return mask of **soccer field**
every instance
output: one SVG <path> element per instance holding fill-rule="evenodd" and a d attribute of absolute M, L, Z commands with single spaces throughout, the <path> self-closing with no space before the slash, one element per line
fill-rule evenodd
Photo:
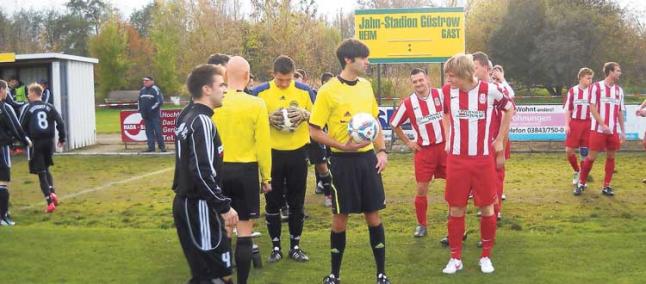
<path fill-rule="evenodd" d="M 617 159 L 617 170 L 613 182 L 617 195 L 609 198 L 600 195 L 604 157 L 597 161 L 592 172 L 595 180 L 581 197 L 571 195 L 571 171 L 563 154 L 514 154 L 508 164 L 505 204 L 493 256 L 496 271 L 491 275 L 482 275 L 477 265 L 480 249 L 476 248 L 479 232 L 475 211 L 471 206 L 467 218 L 470 235 L 464 245 L 465 270 L 447 277 L 440 272 L 449 257 L 448 249 L 441 247 L 438 241 L 446 232 L 446 206 L 443 200 L 443 181 L 432 184 L 429 205 L 430 236 L 422 239 L 412 238 L 415 221 L 412 201 L 414 190 L 411 156 L 407 154 L 392 154 L 384 178 L 388 206 L 382 213 L 386 230 L 387 272 L 394 283 L 606 283 L 639 283 L 646 279 L 643 256 L 646 249 L 646 185 L 640 182 L 646 175 L 646 153 L 620 153 Z M 17 225 L 13 227 L 0 227 L 0 283 L 184 283 L 190 276 L 173 227 L 170 208 L 172 196 L 173 157 L 137 156 L 131 157 L 81 156 L 57 156 L 53 170 L 55 183 L 62 203 L 54 214 L 43 214 L 44 204 L 36 176 L 28 175 L 24 157 L 14 157 L 11 191 L 11 212 Z M 251 283 L 318 283 L 329 271 L 329 227 L 330 211 L 322 206 L 323 198 L 313 194 L 311 173 L 305 209 L 309 217 L 305 222 L 302 246 L 310 255 L 311 262 L 297 263 L 287 259 L 272 265 L 266 262 L 270 246 L 263 219 L 256 228 L 264 235 L 258 239 L 265 267 L 251 270 Z M 350 217 L 347 246 L 341 273 L 342 283 L 374 283 L 374 264 L 366 227 L 360 215 Z M 288 236 L 286 224 L 282 236 Z"/>

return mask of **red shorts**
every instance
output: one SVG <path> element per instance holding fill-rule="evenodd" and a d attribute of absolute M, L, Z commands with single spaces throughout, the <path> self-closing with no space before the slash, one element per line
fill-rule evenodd
<path fill-rule="evenodd" d="M 414 159 L 415 173 L 416 182 L 429 182 L 434 178 L 439 178 L 446 179 L 446 158 L 447 154 L 445 150 L 445 143 L 441 143 L 427 146 L 422 146 L 422 150 L 415 153 Z"/>
<path fill-rule="evenodd" d="M 569 124 L 570 130 L 570 134 L 566 136 L 565 146 L 571 148 L 588 147 L 589 143 L 590 131 L 591 124 L 590 120 L 578 120 L 572 119 Z"/>
<path fill-rule="evenodd" d="M 621 145 L 618 133 L 610 134 L 605 134 L 599 133 L 595 131 L 591 131 L 590 134 L 589 148 L 593 151 L 614 151 L 619 150 Z"/>
<path fill-rule="evenodd" d="M 447 171 L 445 194 L 445 199 L 450 206 L 459 207 L 463 207 L 467 205 L 469 194 L 472 190 L 474 197 L 475 206 L 484 206 L 494 204 L 497 199 L 497 190 L 496 185 L 498 177 L 496 171 L 495 164 L 490 156 L 473 158 L 457 157 L 453 155 L 448 155 L 447 162 Z"/>

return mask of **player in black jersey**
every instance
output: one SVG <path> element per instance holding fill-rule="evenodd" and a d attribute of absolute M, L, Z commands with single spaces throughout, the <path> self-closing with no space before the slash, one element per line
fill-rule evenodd
<path fill-rule="evenodd" d="M 192 276 L 188 283 L 233 283 L 231 279 L 231 248 L 229 236 L 232 229 L 238 221 L 238 215 L 235 209 L 231 208 L 231 200 L 223 195 L 221 186 L 222 144 L 217 130 L 211 119 L 213 109 L 222 106 L 223 93 L 226 87 L 224 81 L 224 69 L 210 64 L 197 66 L 188 77 L 187 86 L 193 100 L 182 112 L 176 122 L 176 153 L 175 174 L 172 188 L 176 194 L 173 203 L 173 214 L 179 239 L 190 268 Z"/>
<path fill-rule="evenodd" d="M 21 115 L 21 125 L 27 134 L 33 141 L 33 146 L 27 149 L 27 155 L 29 162 L 29 169 L 30 173 L 38 175 L 41 189 L 47 203 L 46 212 L 49 213 L 53 212 L 58 204 L 58 198 L 55 192 L 52 175 L 49 168 L 53 163 L 54 144 L 55 130 L 58 131 L 58 147 L 62 148 L 64 146 L 66 134 L 63 120 L 53 105 L 42 101 L 43 88 L 37 84 L 31 84 L 28 88 L 28 95 L 29 103 Z"/>
<path fill-rule="evenodd" d="M 8 85 L 6 81 L 0 80 L 0 225 L 5 226 L 11 226 L 15 224 L 8 214 L 9 196 L 9 192 L 8 188 L 10 179 L 10 174 L 11 160 L 9 147 L 15 137 L 25 145 L 31 146 L 32 142 L 25 134 L 19 123 L 13 108 L 5 102 L 8 97 Z"/>

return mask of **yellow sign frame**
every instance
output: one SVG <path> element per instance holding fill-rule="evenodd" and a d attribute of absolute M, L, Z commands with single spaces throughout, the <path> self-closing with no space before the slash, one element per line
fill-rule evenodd
<path fill-rule="evenodd" d="M 409 9 L 371 9 L 355 11 L 355 37 L 367 45 L 370 50 L 369 62 L 377 64 L 390 63 L 442 63 L 455 54 L 465 52 L 465 17 L 464 8 L 413 8 Z"/>

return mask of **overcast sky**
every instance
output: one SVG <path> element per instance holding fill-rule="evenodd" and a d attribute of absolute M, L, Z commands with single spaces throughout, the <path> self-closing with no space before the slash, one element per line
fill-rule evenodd
<path fill-rule="evenodd" d="M 31 9 L 48 9 L 50 8 L 65 9 L 64 5 L 68 0 L 0 0 L 0 9 L 9 15 L 22 8 Z M 355 0 L 316 0 L 320 14 L 332 16 L 337 14 L 340 8 L 345 12 L 355 9 Z M 154 0 L 106 0 L 120 10 L 126 17 L 135 10 L 141 8 Z M 646 15 L 646 1 L 642 0 L 614 0 L 624 7 L 628 7 L 642 12 L 641 15 Z M 441 3 L 443 1 L 437 0 L 433 2 Z M 240 2 L 249 2 L 244 0 Z M 646 16 L 643 16 L 643 20 Z"/>

